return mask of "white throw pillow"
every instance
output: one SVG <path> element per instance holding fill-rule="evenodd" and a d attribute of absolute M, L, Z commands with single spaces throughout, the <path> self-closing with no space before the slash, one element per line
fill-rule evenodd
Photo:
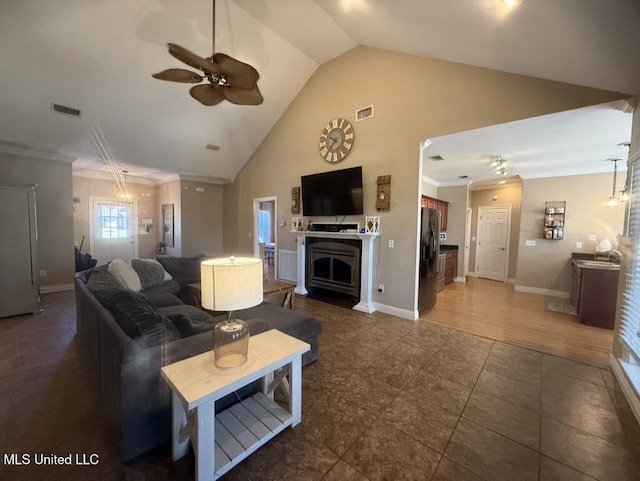
<path fill-rule="evenodd" d="M 138 293 L 142 288 L 141 282 L 138 275 L 134 269 L 122 259 L 116 258 L 108 264 L 108 269 L 123 285 L 125 287 Z"/>

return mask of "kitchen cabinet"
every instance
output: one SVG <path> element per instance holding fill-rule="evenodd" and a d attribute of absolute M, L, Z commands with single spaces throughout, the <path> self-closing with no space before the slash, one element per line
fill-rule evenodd
<path fill-rule="evenodd" d="M 543 239 L 554 240 L 562 240 L 564 237 L 564 230 L 566 207 L 566 201 L 551 201 L 545 203 L 543 235 Z"/>
<path fill-rule="evenodd" d="M 572 302 L 576 310 L 578 318 L 583 324 L 609 329 L 614 329 L 619 273 L 619 266 L 614 265 L 601 267 L 590 267 L 579 260 L 573 260 L 572 265 Z"/>
<path fill-rule="evenodd" d="M 445 269 L 445 285 L 451 283 L 457 277 L 458 263 L 458 250 L 446 250 Z"/>
<path fill-rule="evenodd" d="M 422 207 L 430 208 L 438 210 L 441 214 L 441 219 L 440 232 L 447 232 L 448 208 L 449 202 L 426 196 L 422 196 Z"/>

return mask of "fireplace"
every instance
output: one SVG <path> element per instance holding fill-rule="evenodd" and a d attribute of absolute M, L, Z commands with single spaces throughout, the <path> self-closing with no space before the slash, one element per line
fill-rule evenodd
<path fill-rule="evenodd" d="M 349 239 L 330 239 L 329 238 L 308 238 L 306 242 L 306 287 L 315 288 L 350 295 L 358 302 L 360 295 L 360 273 L 361 251 L 361 241 Z"/>
<path fill-rule="evenodd" d="M 296 268 L 297 272 L 295 293 L 304 296 L 311 294 L 317 296 L 328 293 L 332 298 L 336 296 L 349 296 L 356 300 L 357 304 L 350 307 L 360 312 L 371 313 L 377 310 L 376 306 L 373 300 L 373 281 L 375 277 L 374 256 L 374 242 L 379 239 L 379 234 L 373 234 L 353 232 L 311 231 L 296 232 L 297 252 Z M 312 254 L 308 246 L 321 242 L 330 242 L 335 241 L 338 245 L 339 253 L 333 252 L 328 255 L 334 258 L 323 262 L 324 267 L 319 263 L 317 275 L 311 277 L 318 277 L 328 270 L 331 274 L 331 266 L 333 262 L 334 282 L 336 273 L 335 264 L 336 255 L 343 256 L 350 247 L 358 251 L 357 255 L 346 255 L 349 262 L 358 262 L 358 268 L 354 264 L 353 274 L 358 276 L 357 281 L 351 279 L 349 283 L 353 285 L 357 295 L 342 294 L 344 286 L 331 281 L 331 275 L 323 277 L 322 287 L 317 287 L 319 279 L 314 280 L 315 286 L 311 288 L 316 293 L 311 293 L 307 290 L 309 278 L 307 274 L 309 267 L 308 257 Z M 327 286 L 334 289 L 339 285 L 341 291 L 328 290 Z M 344 272 L 339 266 L 337 270 L 338 275 Z M 340 256 L 339 261 L 347 260 Z M 360 285 L 359 292 L 356 286 Z"/>

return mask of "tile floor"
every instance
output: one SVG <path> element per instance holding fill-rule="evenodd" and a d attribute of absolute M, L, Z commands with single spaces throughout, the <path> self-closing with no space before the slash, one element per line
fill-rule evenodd
<path fill-rule="evenodd" d="M 319 361 L 303 370 L 303 421 L 297 428 L 286 430 L 221 479 L 229 481 L 308 480 L 340 481 L 423 480 L 439 481 L 518 480 L 564 481 L 583 480 L 639 481 L 640 430 L 610 371 L 423 322 L 415 323 L 378 313 L 367 315 L 298 297 L 294 306 L 310 313 L 323 322 Z M 174 464 L 168 444 L 123 466 L 120 462 L 92 391 L 75 340 L 75 308 L 73 292 L 44 295 L 44 313 L 0 319 L 0 446 L 3 456 L 0 481 L 78 479 L 101 480 L 189 480 L 194 478 L 192 454 Z M 94 466 L 5 466 L 5 454 L 36 454 L 98 453 L 100 462 Z"/>

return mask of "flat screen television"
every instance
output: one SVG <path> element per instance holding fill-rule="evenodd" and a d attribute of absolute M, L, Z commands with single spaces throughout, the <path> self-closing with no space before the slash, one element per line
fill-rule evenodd
<path fill-rule="evenodd" d="M 363 215 L 362 166 L 352 168 L 309 175 L 301 177 L 301 183 L 303 210 L 303 216 L 330 216 Z"/>

